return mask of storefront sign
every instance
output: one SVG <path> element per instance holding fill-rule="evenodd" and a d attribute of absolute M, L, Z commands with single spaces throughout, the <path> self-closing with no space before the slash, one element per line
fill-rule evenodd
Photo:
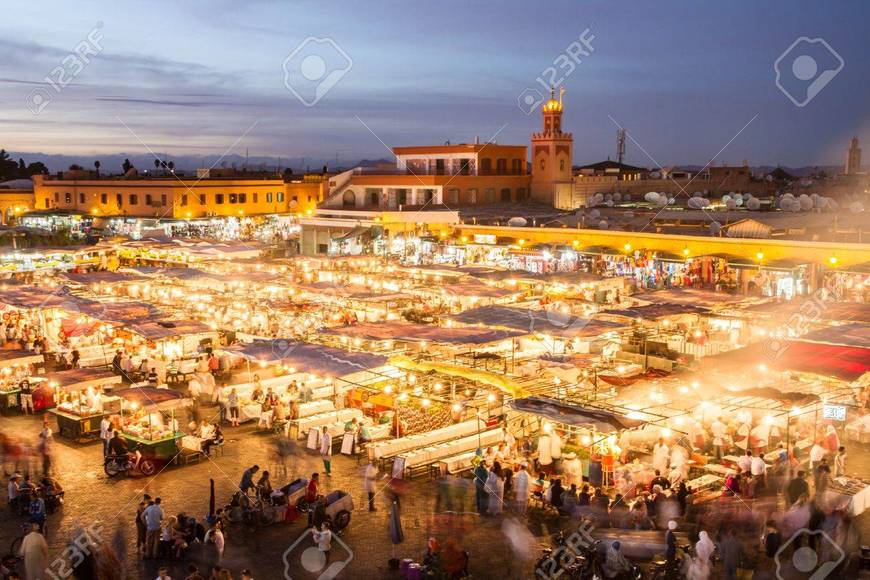
<path fill-rule="evenodd" d="M 475 234 L 473 240 L 474 238 L 474 243 L 479 244 L 496 244 L 496 236 L 491 234 Z"/>
<path fill-rule="evenodd" d="M 823 418 L 828 419 L 840 421 L 846 421 L 846 407 L 842 406 L 834 405 L 823 405 Z"/>

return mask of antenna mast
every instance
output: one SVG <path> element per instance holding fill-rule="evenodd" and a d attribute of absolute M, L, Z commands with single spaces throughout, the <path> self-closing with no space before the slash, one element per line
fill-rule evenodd
<path fill-rule="evenodd" d="M 625 142 L 626 132 L 624 128 L 619 128 L 617 131 L 617 162 L 623 165 L 625 153 Z"/>

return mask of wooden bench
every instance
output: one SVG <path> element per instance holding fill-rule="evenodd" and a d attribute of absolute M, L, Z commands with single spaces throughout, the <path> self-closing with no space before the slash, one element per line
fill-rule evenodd
<path fill-rule="evenodd" d="M 205 454 L 201 451 L 197 451 L 185 448 L 180 451 L 179 459 L 186 465 L 192 462 L 198 462 L 205 458 Z"/>

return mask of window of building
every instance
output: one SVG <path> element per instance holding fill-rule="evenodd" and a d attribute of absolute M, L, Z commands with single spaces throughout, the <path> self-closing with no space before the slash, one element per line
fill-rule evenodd
<path fill-rule="evenodd" d="M 298 202 L 298 197 L 297 195 L 293 195 L 291 198 L 292 201 L 294 202 Z M 283 200 L 283 196 L 279 198 L 279 200 Z"/>
<path fill-rule="evenodd" d="M 545 168 L 545 161 L 546 160 L 542 159 L 540 161 L 540 169 L 543 171 Z"/>
<path fill-rule="evenodd" d="M 164 206 L 164 208 L 167 204 L 167 198 L 166 194 L 161 194 L 161 206 Z"/>
<path fill-rule="evenodd" d="M 102 193 L 100 197 L 100 203 L 104 205 L 107 204 L 107 199 L 108 197 L 106 193 Z"/>
<path fill-rule="evenodd" d="M 50 198 L 45 198 L 45 201 L 44 199 L 46 209 L 50 208 L 51 207 L 51 203 L 49 199 Z"/>
<path fill-rule="evenodd" d="M 266 199 L 267 203 L 272 203 L 273 201 L 273 193 L 271 192 L 267 192 L 266 195 Z"/>
<path fill-rule="evenodd" d="M 72 199 L 71 195 L 69 192 L 65 192 L 65 198 L 64 196 L 65 202 L 66 204 L 70 204 Z"/>
<path fill-rule="evenodd" d="M 246 193 L 239 193 L 238 196 L 239 203 L 243 204 L 246 203 L 247 199 Z"/>
<path fill-rule="evenodd" d="M 236 204 L 238 201 L 238 195 L 235 193 L 230 193 L 229 196 L 229 203 L 232 204 Z"/>
<path fill-rule="evenodd" d="M 57 204 L 59 201 L 59 192 L 54 192 L 54 200 Z"/>
<path fill-rule="evenodd" d="M 560 159 L 560 163 L 559 167 L 560 171 L 564 171 L 565 167 L 565 161 L 564 159 Z"/>
<path fill-rule="evenodd" d="M 497 160 L 497 171 L 500 175 L 501 174 L 505 173 L 507 170 L 507 159 L 501 158 Z"/>
<path fill-rule="evenodd" d="M 380 194 L 379 190 L 375 189 L 368 189 L 367 192 L 368 201 L 369 205 L 377 207 L 380 205 Z"/>
<path fill-rule="evenodd" d="M 188 202 L 188 195 L 186 194 L 182 194 L 181 199 L 180 205 L 183 206 L 187 206 Z"/>
<path fill-rule="evenodd" d="M 256 192 L 255 191 L 252 195 L 252 200 L 254 204 L 258 203 L 258 193 Z"/>
<path fill-rule="evenodd" d="M 460 168 L 459 173 L 462 175 L 468 175 L 470 170 L 471 160 L 469 159 L 460 159 Z"/>
<path fill-rule="evenodd" d="M 328 252 L 328 244 L 318 244 L 317 247 L 317 253 L 320 254 L 327 254 Z"/>
<path fill-rule="evenodd" d="M 501 201 L 506 202 L 512 201 L 511 200 L 511 190 L 508 188 L 502 188 L 501 191 L 500 195 L 501 197 Z"/>
<path fill-rule="evenodd" d="M 491 159 L 489 158 L 484 158 L 480 160 L 480 167 L 481 171 L 486 172 L 492 171 L 491 170 L 492 166 Z"/>
<path fill-rule="evenodd" d="M 218 204 L 223 204 L 224 202 L 224 194 L 223 194 L 217 193 L 219 194 L 215 194 L 215 203 Z"/>
<path fill-rule="evenodd" d="M 495 189 L 493 188 L 489 188 L 485 189 L 485 200 L 487 203 L 491 203 L 495 202 Z"/>
<path fill-rule="evenodd" d="M 354 192 L 349 190 L 343 194 L 342 203 L 343 207 L 354 207 L 356 204 L 356 200 Z"/>
<path fill-rule="evenodd" d="M 116 195 L 116 203 L 118 208 L 121 208 L 123 205 L 123 198 L 122 194 L 118 193 Z"/>
<path fill-rule="evenodd" d="M 468 190 L 467 194 L 468 198 L 468 203 L 472 204 L 476 204 L 477 202 L 477 188 L 473 188 Z"/>
<path fill-rule="evenodd" d="M 129 199 L 129 204 L 133 206 L 138 205 L 138 196 L 135 194 L 130 194 Z"/>
<path fill-rule="evenodd" d="M 407 205 L 407 201 L 408 189 L 397 189 L 396 194 L 397 204 L 402 205 Z"/>
<path fill-rule="evenodd" d="M 522 161 L 519 159 L 513 159 L 511 163 L 511 169 L 514 174 L 520 174 L 522 171 Z"/>
<path fill-rule="evenodd" d="M 83 193 L 79 193 L 79 202 L 80 204 L 84 204 L 85 202 L 85 194 Z"/>
<path fill-rule="evenodd" d="M 152 206 L 152 195 L 150 194 L 146 194 L 145 197 L 145 205 L 148 206 Z"/>
<path fill-rule="evenodd" d="M 457 188 L 450 188 L 448 191 L 448 197 L 449 203 L 454 204 L 459 204 L 459 196 L 460 190 Z"/>
<path fill-rule="evenodd" d="M 313 197 L 310 195 L 307 196 L 307 200 L 309 203 L 313 202 Z"/>
<path fill-rule="evenodd" d="M 206 194 L 199 194 L 199 201 L 200 205 L 205 206 L 207 202 L 206 201 Z"/>
<path fill-rule="evenodd" d="M 524 188 L 518 188 L 517 191 L 517 201 L 525 201 L 526 199 L 526 189 Z"/>
<path fill-rule="evenodd" d="M 285 196 L 284 192 L 278 192 L 277 195 L 277 200 L 279 203 L 284 202 Z M 294 197 L 294 202 L 295 200 L 295 195 Z"/>

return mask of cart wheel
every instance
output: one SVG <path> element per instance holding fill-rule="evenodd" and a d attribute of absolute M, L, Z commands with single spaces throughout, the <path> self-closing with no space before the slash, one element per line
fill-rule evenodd
<path fill-rule="evenodd" d="M 24 536 L 19 536 L 11 543 L 9 555 L 13 556 L 19 554 L 20 549 L 24 539 Z"/>
<path fill-rule="evenodd" d="M 146 476 L 151 476 L 157 471 L 157 467 L 154 461 L 150 460 L 142 460 L 139 467 L 142 474 Z"/>
<path fill-rule="evenodd" d="M 116 463 L 113 461 L 104 461 L 104 470 L 108 477 L 115 477 L 121 471 L 116 467 Z"/>
<path fill-rule="evenodd" d="M 310 507 L 309 503 L 305 497 L 303 497 L 298 500 L 296 505 L 297 509 L 300 513 L 306 513 L 309 511 Z"/>
<path fill-rule="evenodd" d="M 351 515 L 347 510 L 341 510 L 335 516 L 333 525 L 336 531 L 340 531 L 347 527 L 350 521 Z"/>

